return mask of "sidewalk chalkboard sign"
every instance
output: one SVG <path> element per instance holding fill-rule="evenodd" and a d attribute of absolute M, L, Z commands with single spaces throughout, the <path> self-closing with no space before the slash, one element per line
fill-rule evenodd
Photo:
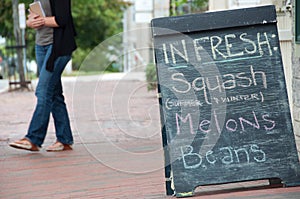
<path fill-rule="evenodd" d="M 197 186 L 265 179 L 280 179 L 285 186 L 300 186 L 300 176 L 299 163 L 291 119 L 289 107 L 277 28 L 276 13 L 274 6 L 260 6 L 262 7 L 249 8 L 180 16 L 153 19 L 151 24 L 152 30 L 160 96 L 162 129 L 166 166 L 166 177 L 170 177 L 177 197 L 191 196 Z M 172 183 L 167 182 L 167 187 Z"/>

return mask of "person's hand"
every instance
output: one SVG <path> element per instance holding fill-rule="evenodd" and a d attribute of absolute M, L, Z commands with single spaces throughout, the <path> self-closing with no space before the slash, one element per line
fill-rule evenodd
<path fill-rule="evenodd" d="M 34 13 L 29 10 L 29 13 L 28 18 L 26 22 L 27 26 L 31 28 L 37 29 L 40 28 L 45 25 L 45 19 L 42 17 Z"/>

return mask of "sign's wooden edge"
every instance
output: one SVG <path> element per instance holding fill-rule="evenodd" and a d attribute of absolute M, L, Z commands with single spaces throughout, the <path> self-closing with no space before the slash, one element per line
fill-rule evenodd
<path fill-rule="evenodd" d="M 214 12 L 210 12 L 198 14 L 192 14 L 172 17 L 168 17 L 156 18 L 151 21 L 151 27 L 153 27 L 152 33 L 153 37 L 173 34 L 178 33 L 188 33 L 220 29 L 237 27 L 254 25 L 263 24 L 273 23 L 277 23 L 276 16 L 276 10 L 274 5 L 266 5 L 268 6 L 263 6 L 221 11 Z"/>

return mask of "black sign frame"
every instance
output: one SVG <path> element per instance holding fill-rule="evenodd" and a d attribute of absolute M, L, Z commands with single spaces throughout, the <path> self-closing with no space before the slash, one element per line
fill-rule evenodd
<path fill-rule="evenodd" d="M 165 155 L 165 172 L 167 195 L 175 193 L 177 197 L 192 196 L 196 186 L 256 180 L 269 179 L 270 183 L 279 181 L 285 186 L 300 186 L 300 170 L 289 106 L 277 28 L 276 11 L 274 6 L 262 6 L 258 7 L 172 17 L 153 19 L 151 23 L 158 80 L 158 86 L 163 144 Z"/>
<path fill-rule="evenodd" d="M 300 9 L 300 4 L 299 0 L 296 0 L 295 3 L 295 41 L 298 45 L 300 42 L 300 24 L 299 26 L 300 20 L 300 13 L 299 15 Z"/>

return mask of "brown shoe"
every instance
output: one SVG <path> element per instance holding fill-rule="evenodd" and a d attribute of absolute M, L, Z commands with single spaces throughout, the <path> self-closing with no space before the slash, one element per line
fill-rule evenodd
<path fill-rule="evenodd" d="M 64 144 L 58 141 L 56 142 L 52 145 L 47 148 L 46 151 L 49 152 L 56 152 L 68 150 L 72 150 L 72 146 L 67 144 Z"/>
<path fill-rule="evenodd" d="M 13 147 L 14 148 L 26 150 L 33 151 L 39 151 L 39 147 L 32 143 L 26 138 L 25 138 L 21 139 L 21 140 L 10 143 L 9 146 Z"/>

